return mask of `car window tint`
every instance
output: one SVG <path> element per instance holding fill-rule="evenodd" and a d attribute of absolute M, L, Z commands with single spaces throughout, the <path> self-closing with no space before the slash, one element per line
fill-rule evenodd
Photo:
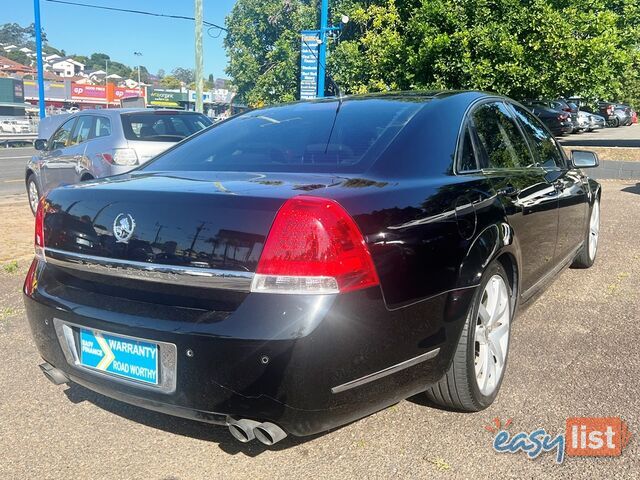
<path fill-rule="evenodd" d="M 128 140 L 149 141 L 161 141 L 165 142 L 170 141 L 176 142 L 201 130 L 212 123 L 208 118 L 201 114 L 197 113 L 155 112 L 141 112 L 139 113 L 130 113 L 121 115 L 124 135 Z"/>
<path fill-rule="evenodd" d="M 107 117 L 97 116 L 95 123 L 95 128 L 93 136 L 96 138 L 101 137 L 109 136 L 111 133 L 111 122 Z"/>
<path fill-rule="evenodd" d="M 552 136 L 534 116 L 525 109 L 516 105 L 512 105 L 517 116 L 525 133 L 531 141 L 536 162 L 539 166 L 548 167 L 560 167 L 563 163 L 562 156 L 556 143 Z"/>
<path fill-rule="evenodd" d="M 78 144 L 83 142 L 89 139 L 93 122 L 93 117 L 84 115 L 79 117 L 77 122 L 74 128 L 70 144 Z"/>
<path fill-rule="evenodd" d="M 73 118 L 68 120 L 55 132 L 51 138 L 50 142 L 50 149 L 53 150 L 63 148 L 67 146 L 69 142 L 71 135 L 71 131 L 74 124 L 77 118 Z"/>
<path fill-rule="evenodd" d="M 473 146 L 469 127 L 467 126 L 464 130 L 464 134 L 462 143 L 461 147 L 460 160 L 459 167 L 460 171 L 470 171 L 477 170 L 478 167 Z"/>
<path fill-rule="evenodd" d="M 510 112 L 502 102 L 494 102 L 482 105 L 473 112 L 472 116 L 478 138 L 488 162 L 488 168 L 509 168 L 528 167 L 535 164 L 532 158 L 527 144 Z"/>

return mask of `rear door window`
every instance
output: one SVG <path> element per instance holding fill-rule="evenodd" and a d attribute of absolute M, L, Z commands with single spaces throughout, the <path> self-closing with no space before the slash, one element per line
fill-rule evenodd
<path fill-rule="evenodd" d="M 196 113 L 158 112 L 140 112 L 138 113 L 129 113 L 121 115 L 124 133 L 125 138 L 129 140 L 144 141 L 150 141 L 177 142 L 201 130 L 212 123 L 208 118 L 201 114 Z"/>
<path fill-rule="evenodd" d="M 111 123 L 108 117 L 100 116 L 95 117 L 95 122 L 93 136 L 95 138 L 103 137 L 111 135 Z"/>
<path fill-rule="evenodd" d="M 92 116 L 83 115 L 79 117 L 78 116 L 78 120 L 73 130 L 71 144 L 77 144 L 82 143 L 89 139 L 93 123 L 94 120 Z"/>
<path fill-rule="evenodd" d="M 498 101 L 480 105 L 472 114 L 472 120 L 487 163 L 486 167 L 493 169 L 526 168 L 535 165 L 528 146 L 518 127 L 515 119 L 504 103 Z"/>

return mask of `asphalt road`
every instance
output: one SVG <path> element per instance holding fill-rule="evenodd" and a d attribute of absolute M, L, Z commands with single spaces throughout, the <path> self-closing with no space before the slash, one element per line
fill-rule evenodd
<path fill-rule="evenodd" d="M 27 162 L 36 151 L 32 148 L 6 148 L 0 150 L 0 197 L 17 194 L 25 193 L 24 172 L 25 165 Z"/>
<path fill-rule="evenodd" d="M 632 124 L 634 125 L 614 128 L 607 128 L 590 132 L 569 135 L 559 138 L 560 143 L 565 146 L 583 146 L 616 147 L 640 147 L 640 124 Z"/>
<path fill-rule="evenodd" d="M 639 426 L 640 396 L 638 340 L 640 336 L 640 236 L 640 183 L 604 181 L 600 253 L 592 270 L 564 270 L 551 286 L 528 310 L 520 313 L 514 325 L 509 363 L 501 392 L 493 406 L 477 414 L 463 414 L 430 408 L 421 395 L 327 434 L 305 439 L 286 439 L 271 449 L 257 443 L 239 444 L 225 429 L 170 417 L 114 401 L 78 386 L 53 386 L 38 370 L 39 357 L 27 326 L 19 292 L 27 265 L 23 263 L 17 273 L 0 272 L 0 478 L 143 478 L 147 479 L 276 478 L 473 478 L 638 478 L 640 466 Z M 542 428 L 554 435 L 564 432 L 566 419 L 575 416 L 623 416 L 634 436 L 621 457 L 603 458 L 568 457 L 561 466 L 549 452 L 532 461 L 523 454 L 496 454 L 491 447 L 493 435 L 484 428 L 496 418 L 511 419 L 510 434 Z"/>

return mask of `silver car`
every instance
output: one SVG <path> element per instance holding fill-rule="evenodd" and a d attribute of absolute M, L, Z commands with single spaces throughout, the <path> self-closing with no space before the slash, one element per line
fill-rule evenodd
<path fill-rule="evenodd" d="M 188 111 L 137 109 L 101 109 L 80 111 L 61 119 L 52 134 L 36 140 L 33 146 L 42 153 L 33 156 L 26 166 L 25 180 L 31 208 L 35 214 L 40 195 L 58 186 L 87 180 L 125 173 L 142 164 L 187 137 L 211 125 L 211 120 L 202 114 Z"/>

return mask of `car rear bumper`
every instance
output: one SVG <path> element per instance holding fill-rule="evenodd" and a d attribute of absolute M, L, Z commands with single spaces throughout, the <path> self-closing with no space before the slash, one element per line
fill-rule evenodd
<path fill-rule="evenodd" d="M 26 313 L 37 347 L 44 360 L 61 371 L 73 382 L 110 397 L 156 411 L 216 424 L 225 424 L 230 417 L 273 422 L 289 433 L 298 436 L 310 435 L 351 422 L 422 391 L 441 377 L 449 366 L 474 290 L 470 288 L 442 294 L 405 308 L 388 311 L 378 287 L 346 294 L 317 296 L 249 294 L 236 310 L 225 315 L 155 305 L 89 292 L 80 292 L 56 282 L 42 261 L 36 267 L 36 288 L 25 294 Z M 115 379 L 108 375 L 91 371 L 69 361 L 55 327 L 61 324 L 79 326 L 176 346 L 175 388 L 163 390 Z"/>

